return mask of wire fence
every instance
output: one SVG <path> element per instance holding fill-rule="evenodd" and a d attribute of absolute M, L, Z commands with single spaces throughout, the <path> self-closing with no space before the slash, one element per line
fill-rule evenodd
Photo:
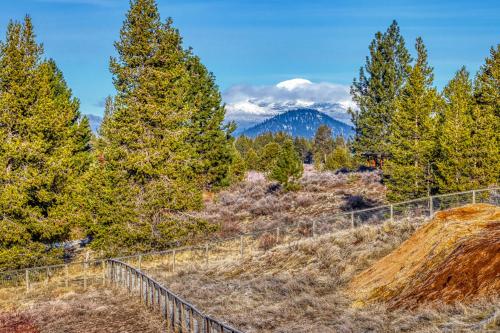
<path fill-rule="evenodd" d="M 172 274 L 181 269 L 203 267 L 209 264 L 243 258 L 249 253 L 268 250 L 279 244 L 290 243 L 308 238 L 366 225 L 380 225 L 389 221 L 396 222 L 420 223 L 433 216 L 436 212 L 473 203 L 487 203 L 499 206 L 500 202 L 500 187 L 439 195 L 366 209 L 330 215 L 313 221 L 304 221 L 244 234 L 205 244 L 127 256 L 114 259 L 125 263 L 142 271 L 147 270 L 148 274 Z M 63 287 L 72 288 L 85 288 L 102 286 L 105 282 L 107 272 L 105 266 L 107 259 L 100 259 L 56 265 L 30 268 L 19 270 L 0 272 L 0 288 L 23 288 L 28 295 L 33 291 L 42 289 Z"/>
<path fill-rule="evenodd" d="M 125 263 L 118 260 L 111 259 L 107 261 L 107 275 L 112 284 L 120 286 L 127 289 L 128 293 L 140 297 L 142 303 L 155 312 L 159 313 L 166 322 L 167 330 L 171 332 L 208 333 L 240 333 L 242 332 L 229 326 L 209 316 L 204 314 L 195 307 L 184 300 L 141 271 Z"/>

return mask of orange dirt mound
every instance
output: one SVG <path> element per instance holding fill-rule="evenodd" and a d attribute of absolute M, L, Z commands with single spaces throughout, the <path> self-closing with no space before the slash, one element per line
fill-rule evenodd
<path fill-rule="evenodd" d="M 357 305 L 379 300 L 387 301 L 393 307 L 415 308 L 418 304 L 434 301 L 449 302 L 460 301 L 467 302 L 479 296 L 500 295 L 500 208 L 492 205 L 476 204 L 437 213 L 434 219 L 418 230 L 397 249 L 354 278 L 349 287 L 350 291 L 357 297 Z"/>

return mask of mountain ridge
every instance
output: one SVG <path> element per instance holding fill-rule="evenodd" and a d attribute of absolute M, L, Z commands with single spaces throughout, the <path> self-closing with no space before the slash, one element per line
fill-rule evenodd
<path fill-rule="evenodd" d="M 243 135 L 251 137 L 255 137 L 265 132 L 284 132 L 289 134 L 294 137 L 300 137 L 313 138 L 319 125 L 328 125 L 332 130 L 334 136 L 342 136 L 346 139 L 352 137 L 354 133 L 354 129 L 349 125 L 333 118 L 326 114 L 314 109 L 306 108 L 297 108 L 299 109 L 290 110 L 265 120 L 258 124 L 243 130 L 236 134 L 237 137 Z"/>

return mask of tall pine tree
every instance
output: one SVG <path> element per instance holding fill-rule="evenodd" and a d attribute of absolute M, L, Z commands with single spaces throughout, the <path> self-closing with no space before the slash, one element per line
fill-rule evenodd
<path fill-rule="evenodd" d="M 6 42 L 0 44 L 0 212 L 0 267 L 11 268 L 49 263 L 63 259 L 59 250 L 47 250 L 52 243 L 69 239 L 75 222 L 81 219 L 80 200 L 74 195 L 82 185 L 82 176 L 88 167 L 91 158 L 89 142 L 91 135 L 89 124 L 86 118 L 81 119 L 79 111 L 79 103 L 72 95 L 64 80 L 62 74 L 53 61 L 42 61 L 43 47 L 37 43 L 31 19 L 27 16 L 24 23 L 10 23 L 7 30 Z"/>
<path fill-rule="evenodd" d="M 232 178 L 230 165 L 234 156 L 229 135 L 222 125 L 224 111 L 213 77 L 190 51 L 183 49 L 181 36 L 169 20 L 162 22 L 154 0 L 133 0 L 120 34 L 120 40 L 114 44 L 119 57 L 111 59 L 110 66 L 117 92 L 102 128 L 98 154 L 100 162 L 94 170 L 105 176 L 94 185 L 106 189 L 101 191 L 95 191 L 103 204 L 97 207 L 101 212 L 94 217 L 91 232 L 96 240 L 95 245 L 115 254 L 123 246 L 132 251 L 164 247 L 170 242 L 186 237 L 206 228 L 206 224 L 201 221 L 185 218 L 184 211 L 202 207 L 201 188 L 222 184 Z M 119 211 L 113 212 L 113 206 L 120 206 Z"/>
<path fill-rule="evenodd" d="M 437 133 L 437 137 L 438 153 L 436 159 L 437 182 L 440 193 L 455 192 L 462 191 L 474 188 L 477 186 L 471 177 L 473 163 L 472 154 L 475 144 L 472 137 L 474 123 L 472 118 L 473 110 L 475 107 L 472 82 L 466 69 L 462 68 L 448 84 L 444 89 L 444 94 L 445 104 L 438 116 Z"/>
<path fill-rule="evenodd" d="M 196 173 L 201 176 L 201 181 L 204 188 L 211 189 L 229 185 L 231 181 L 230 170 L 234 169 L 233 162 L 238 163 L 241 157 L 232 149 L 233 143 L 231 136 L 233 129 L 233 124 L 224 125 L 225 110 L 219 90 L 215 83 L 215 78 L 200 61 L 198 57 L 193 55 L 189 49 L 187 62 L 188 70 L 190 77 L 190 107 L 194 110 L 191 119 L 191 125 L 189 138 L 199 159 L 199 161 Z"/>
<path fill-rule="evenodd" d="M 393 200 L 416 198 L 431 194 L 434 186 L 432 164 L 435 147 L 433 118 L 440 104 L 437 91 L 432 87 L 433 79 L 433 69 L 428 65 L 427 52 L 421 38 L 418 38 L 416 42 L 417 59 L 395 103 L 395 110 L 389 128 L 389 147 L 390 159 L 384 167 L 384 172 L 387 177 L 388 197 Z"/>
<path fill-rule="evenodd" d="M 474 125 L 472 134 L 474 145 L 473 155 L 472 178 L 475 184 L 479 187 L 483 187 L 498 184 L 500 181 L 500 43 L 495 48 L 491 48 L 490 55 L 486 60 L 484 65 L 479 70 L 474 83 L 474 94 L 477 107 L 473 109 L 472 117 Z"/>
<path fill-rule="evenodd" d="M 400 33 L 399 26 L 395 20 L 385 33 L 377 32 L 369 47 L 370 55 L 366 59 L 366 65 L 360 69 L 359 78 L 354 80 L 351 89 L 351 94 L 359 109 L 350 111 L 356 132 L 353 147 L 357 154 L 370 152 L 385 154 L 389 153 L 389 129 L 394 111 L 397 97 L 409 73 L 411 58 L 405 46 L 404 40 Z"/>

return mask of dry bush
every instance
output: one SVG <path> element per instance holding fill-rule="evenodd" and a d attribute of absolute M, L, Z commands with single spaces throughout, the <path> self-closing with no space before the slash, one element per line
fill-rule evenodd
<path fill-rule="evenodd" d="M 278 242 L 277 237 L 274 235 L 269 233 L 265 233 L 259 237 L 258 242 L 258 249 L 266 251 L 274 247 Z"/>
<path fill-rule="evenodd" d="M 315 219 L 320 222 L 326 221 L 333 215 L 342 211 L 351 204 L 346 203 L 350 197 L 359 196 L 374 205 L 385 203 L 385 189 L 380 180 L 380 173 L 376 171 L 370 172 L 343 174 L 337 174 L 330 172 L 320 172 L 313 170 L 306 170 L 300 181 L 301 189 L 296 192 L 286 192 L 256 174 L 244 181 L 234 185 L 228 189 L 219 193 L 212 202 L 208 202 L 204 210 L 195 214 L 210 221 L 215 224 L 222 226 L 221 233 L 218 237 L 235 235 L 239 232 L 248 232 L 264 229 L 268 227 L 298 223 Z"/>
<path fill-rule="evenodd" d="M 15 313 L 6 313 L 0 314 L 0 333 L 39 333 L 40 331 L 34 325 L 32 317 L 26 314 L 14 312 Z"/>

